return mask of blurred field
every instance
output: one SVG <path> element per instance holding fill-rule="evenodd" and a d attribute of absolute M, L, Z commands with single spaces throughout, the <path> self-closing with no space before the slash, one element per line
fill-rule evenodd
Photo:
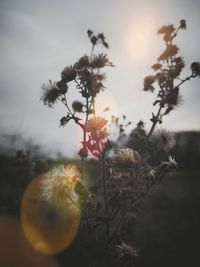
<path fill-rule="evenodd" d="M 139 256 L 136 260 L 136 267 L 177 267 L 200 266 L 199 250 L 200 246 L 199 240 L 200 236 L 200 214 L 199 210 L 200 204 L 200 171 L 182 170 L 171 176 L 165 178 L 160 185 L 155 186 L 146 199 L 139 204 L 138 211 L 135 224 L 130 232 L 129 238 L 132 243 L 139 251 Z M 59 263 L 64 267 L 68 258 L 73 263 L 73 247 L 58 256 Z M 76 266 L 82 266 L 81 261 L 76 260 Z"/>
<path fill-rule="evenodd" d="M 136 222 L 130 233 L 130 239 L 139 251 L 140 257 L 137 258 L 137 267 L 177 267 L 200 266 L 199 252 L 200 222 L 200 170 L 180 170 L 174 175 L 165 178 L 160 185 L 154 187 L 149 195 L 139 206 Z M 0 178 L 0 213 L 1 217 L 0 224 L 1 229 L 0 236 L 0 266 L 4 267 L 27 266 L 47 266 L 45 262 L 53 259 L 43 259 L 38 256 L 37 262 L 32 261 L 31 265 L 27 263 L 27 252 L 29 256 L 35 253 L 29 246 L 22 236 L 19 223 L 17 219 L 19 215 L 19 209 L 22 195 L 29 182 L 34 178 L 36 174 L 45 170 L 37 167 L 38 161 L 33 162 L 26 157 L 18 161 L 4 157 L 0 157 L 0 164 L 1 171 Z M 84 266 L 83 261 L 77 257 L 72 245 L 69 249 L 56 256 L 59 266 L 64 267 L 68 264 L 73 267 L 80 266 Z M 96 166 L 92 161 L 88 169 L 91 177 L 96 176 Z M 25 257 L 25 266 L 21 263 L 17 265 L 13 265 L 12 259 L 17 259 L 21 261 L 21 257 Z M 48 168 L 49 168 L 62 161 L 48 161 Z M 6 259 L 10 261 L 5 265 Z M 52 264 L 56 265 L 54 258 Z M 10 220 L 10 216 L 14 216 Z"/>
<path fill-rule="evenodd" d="M 165 178 L 161 184 L 154 189 L 141 205 L 141 211 L 133 233 L 136 244 L 139 248 L 141 257 L 138 258 L 138 266 L 161 267 L 174 266 L 178 267 L 191 266 L 200 266 L 199 252 L 200 244 L 199 242 L 200 234 L 200 171 L 180 171 L 176 175 Z"/>
<path fill-rule="evenodd" d="M 5 217 L 1 216 L 0 219 L 0 266 L 3 267 L 59 267 L 54 257 L 45 255 L 37 252 L 30 246 L 23 233 L 21 227 L 20 223 L 18 219 L 14 217 Z"/>

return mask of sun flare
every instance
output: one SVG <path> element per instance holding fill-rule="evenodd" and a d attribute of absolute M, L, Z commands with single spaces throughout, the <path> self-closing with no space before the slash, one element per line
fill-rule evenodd
<path fill-rule="evenodd" d="M 133 60 L 142 61 L 148 57 L 148 54 L 150 54 L 153 40 L 153 38 L 155 31 L 155 23 L 154 19 L 150 16 L 146 16 L 137 23 L 133 22 L 130 23 L 130 27 L 127 30 L 125 34 L 125 39 L 124 37 L 125 42 L 124 44 L 126 49 L 125 49 L 128 55 L 129 58 L 130 56 Z"/>
<path fill-rule="evenodd" d="M 112 115 L 119 116 L 119 108 L 116 101 L 112 95 L 111 93 L 105 92 L 103 93 L 105 94 L 101 94 L 97 97 L 96 102 L 96 115 L 99 116 L 104 117 L 106 119 L 110 119 L 111 114 Z"/>
<path fill-rule="evenodd" d="M 22 228 L 27 239 L 32 246 L 36 250 L 45 254 L 54 254 L 59 252 L 69 246 L 74 239 L 79 228 L 80 220 L 80 208 L 78 205 L 78 197 L 73 189 L 75 182 L 79 180 L 80 176 L 76 167 L 74 166 L 68 166 L 66 167 L 62 166 L 56 168 L 49 172 L 33 180 L 28 187 L 23 196 L 21 208 L 21 218 Z"/>

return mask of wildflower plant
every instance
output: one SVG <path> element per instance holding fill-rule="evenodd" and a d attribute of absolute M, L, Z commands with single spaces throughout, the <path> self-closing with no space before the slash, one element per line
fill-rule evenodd
<path fill-rule="evenodd" d="M 179 49 L 174 42 L 180 31 L 186 29 L 186 20 L 181 20 L 179 25 L 176 29 L 172 24 L 161 27 L 157 32 L 163 39 L 165 46 L 164 50 L 152 66 L 153 73 L 144 79 L 144 91 L 154 93 L 156 97 L 152 105 L 157 108 L 157 112 L 153 112 L 151 119 L 152 124 L 148 132 L 143 121 L 139 121 L 128 137 L 123 145 L 118 145 L 116 141 L 109 140 L 108 123 L 103 117 L 96 116 L 95 107 L 95 101 L 99 93 L 104 90 L 105 73 L 103 71 L 104 67 L 114 67 L 106 53 L 94 54 L 95 47 L 99 44 L 108 49 L 108 44 L 103 33 L 95 35 L 90 29 L 87 33 L 92 45 L 91 54 L 82 56 L 75 64 L 65 67 L 61 73 L 61 79 L 55 82 L 50 81 L 42 86 L 42 94 L 41 99 L 46 106 L 53 107 L 58 101 L 66 106 L 66 113 L 60 120 L 60 126 L 65 126 L 72 121 L 82 130 L 83 136 L 79 153 L 81 160 L 81 175 L 78 180 L 78 184 L 85 185 L 82 181 L 86 180 L 84 173 L 84 163 L 94 164 L 95 168 L 99 168 L 89 187 L 85 192 L 84 197 L 80 194 L 81 221 L 79 235 L 76 241 L 81 249 L 81 254 L 87 261 L 89 266 L 134 266 L 135 258 L 140 254 L 135 248 L 135 244 L 127 244 L 129 229 L 133 226 L 136 216 L 138 204 L 156 184 L 160 183 L 165 176 L 175 171 L 177 167 L 175 159 L 169 154 L 174 143 L 172 134 L 166 130 L 155 131 L 156 126 L 162 124 L 165 116 L 169 115 L 178 105 L 181 101 L 180 90 L 182 84 L 200 75 L 200 62 L 191 63 L 191 73 L 183 79 L 181 75 L 185 65 L 183 57 L 179 55 Z M 119 118 L 111 116 L 111 122 L 117 125 L 119 129 L 119 137 L 125 134 L 125 128 L 132 125 L 131 121 L 126 122 L 126 116 L 123 115 L 124 124 L 119 124 Z M 69 88 L 73 82 L 80 95 L 80 100 L 76 100 L 69 105 L 68 100 Z M 161 150 L 163 155 L 154 161 L 155 154 L 159 154 Z M 86 159 L 89 155 L 96 160 L 91 163 Z M 55 175 L 50 179 L 56 179 Z M 134 239 L 128 242 L 134 243 Z M 106 107 L 105 112 L 110 109 Z M 59 175 L 58 180 L 62 178 Z M 44 192 L 48 191 L 49 187 Z"/>
<path fill-rule="evenodd" d="M 98 156 L 106 143 L 107 133 L 105 127 L 106 121 L 102 118 L 95 116 L 95 100 L 100 91 L 103 91 L 105 87 L 104 85 L 105 75 L 101 70 L 107 66 L 112 67 L 114 66 L 109 60 L 106 53 L 100 53 L 94 56 L 94 47 L 101 43 L 106 49 L 109 47 L 107 42 L 103 33 L 100 33 L 96 35 L 90 30 L 86 32 L 92 44 L 91 55 L 89 56 L 85 55 L 78 60 L 75 64 L 65 67 L 61 73 L 61 79 L 55 82 L 49 81 L 49 83 L 42 85 L 42 94 L 41 99 L 46 106 L 53 107 L 56 102 L 61 102 L 67 109 L 66 115 L 60 119 L 60 126 L 64 126 L 70 122 L 68 121 L 74 121 L 82 130 L 83 134 L 82 147 L 79 152 L 82 159 L 82 171 L 83 169 L 84 160 L 90 152 L 94 156 Z M 73 82 L 80 95 L 83 100 L 79 101 L 75 100 L 70 107 L 67 98 L 68 88 Z M 82 113 L 85 115 L 85 119 L 80 119 L 78 114 Z"/>

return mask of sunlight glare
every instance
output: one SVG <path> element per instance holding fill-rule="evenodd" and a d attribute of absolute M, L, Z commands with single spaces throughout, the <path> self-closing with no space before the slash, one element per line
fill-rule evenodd
<path fill-rule="evenodd" d="M 141 19 L 138 23 L 134 22 L 130 22 L 130 26 L 127 30 L 125 34 L 125 46 L 127 54 L 127 56 L 132 58 L 134 60 L 138 61 L 142 61 L 148 58 L 148 55 L 150 55 L 151 51 L 152 44 L 153 38 L 155 34 L 155 21 L 152 16 L 147 15 Z"/>
<path fill-rule="evenodd" d="M 96 115 L 102 117 L 107 118 L 105 119 L 110 119 L 111 115 L 118 116 L 119 116 L 120 112 L 119 111 L 118 105 L 117 105 L 116 101 L 111 93 L 105 92 L 103 93 L 105 94 L 101 94 L 97 97 L 96 102 Z M 104 112 L 107 107 L 108 109 L 108 111 Z"/>

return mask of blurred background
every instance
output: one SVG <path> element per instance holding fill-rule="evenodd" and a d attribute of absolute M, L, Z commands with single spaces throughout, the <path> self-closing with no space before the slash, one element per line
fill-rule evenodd
<path fill-rule="evenodd" d="M 40 103 L 41 85 L 49 80 L 59 80 L 62 69 L 66 66 L 72 64 L 85 54 L 90 54 L 91 48 L 86 32 L 89 28 L 95 32 L 104 32 L 111 49 L 106 52 L 116 67 L 107 70 L 106 90 L 97 98 L 97 114 L 102 115 L 105 108 L 109 106 L 108 119 L 113 115 L 121 118 L 124 113 L 134 126 L 140 120 L 146 121 L 145 127 L 149 130 L 152 107 L 153 94 L 143 92 L 143 78 L 151 73 L 151 67 L 164 47 L 164 43 L 156 33 L 160 26 L 171 23 L 178 25 L 181 18 L 187 20 L 187 31 L 181 31 L 176 41 L 186 64 L 183 77 L 190 73 L 190 64 L 194 61 L 199 61 L 200 25 L 200 2 L 196 0 L 186 1 L 187 0 L 161 1 L 152 0 L 133 1 L 129 0 L 93 1 L 86 0 L 62 1 L 45 0 L 41 1 L 17 0 L 0 1 L 0 52 L 1 56 L 0 71 L 1 82 L 0 93 L 0 223 L 0 266 L 66 266 L 66 259 L 71 254 L 70 250 L 62 253 L 56 257 L 47 257 L 33 251 L 24 238 L 18 222 L 21 198 L 26 187 L 33 178 L 46 171 L 53 165 L 59 162 L 70 162 L 78 159 L 77 153 L 80 146 L 80 132 L 71 124 L 59 129 L 59 120 L 66 112 L 63 106 L 58 105 L 52 110 Z M 199 228 L 200 222 L 199 208 L 200 204 L 200 108 L 199 101 L 200 97 L 199 82 L 198 78 L 183 85 L 181 91 L 183 102 L 164 122 L 163 127 L 174 132 L 175 144 L 172 153 L 178 163 L 179 168 L 177 174 L 166 178 L 142 203 L 136 225 L 131 233 L 141 256 L 137 260 L 137 266 L 197 266 L 200 261 L 198 256 L 200 232 Z M 69 100 L 79 98 L 73 85 L 69 90 Z M 13 235 L 24 241 L 13 242 Z M 8 261 L 10 255 L 13 255 L 13 263 Z M 29 265 L 32 257 L 37 261 Z M 14 234 L 4 235 L 12 230 Z M 133 129 L 130 125 L 128 133 Z"/>

